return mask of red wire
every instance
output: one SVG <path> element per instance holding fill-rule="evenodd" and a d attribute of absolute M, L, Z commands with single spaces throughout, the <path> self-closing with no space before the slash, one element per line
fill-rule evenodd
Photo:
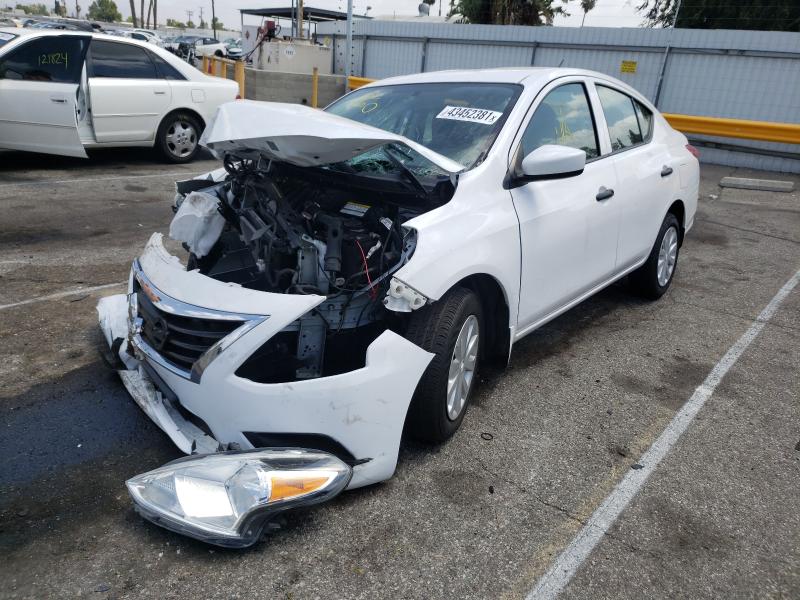
<path fill-rule="evenodd" d="M 366 276 L 369 284 L 370 293 L 371 297 L 375 297 L 376 293 L 373 287 L 372 281 L 369 273 L 369 269 L 367 261 L 366 255 L 359 241 L 356 239 L 356 243 L 358 247 L 362 257 Z"/>

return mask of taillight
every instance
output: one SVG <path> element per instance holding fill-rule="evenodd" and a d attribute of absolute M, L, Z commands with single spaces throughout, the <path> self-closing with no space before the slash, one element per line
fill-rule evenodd
<path fill-rule="evenodd" d="M 690 144 L 686 144 L 686 148 L 693 156 L 699 160 L 700 158 L 700 154 L 699 150 Z"/>

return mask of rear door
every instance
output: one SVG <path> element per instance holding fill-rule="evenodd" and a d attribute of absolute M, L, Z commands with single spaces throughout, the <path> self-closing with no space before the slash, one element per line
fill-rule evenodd
<path fill-rule="evenodd" d="M 69 156 L 86 157 L 77 128 L 77 106 L 81 74 L 90 36 L 66 35 L 36 37 L 8 49 L 0 57 L 0 147 L 4 148 Z"/>
<path fill-rule="evenodd" d="M 679 178 L 678 168 L 673 159 L 666 144 L 653 136 L 654 119 L 651 110 L 627 93 L 603 81 L 595 80 L 595 86 L 600 106 L 605 118 L 611 144 L 612 155 L 608 159 L 613 161 L 619 181 L 614 200 L 621 206 L 621 222 L 617 260 L 617 271 L 623 271 L 644 260 L 650 251 L 655 239 Z"/>
<path fill-rule="evenodd" d="M 145 48 L 121 41 L 93 40 L 88 58 L 89 92 L 96 142 L 101 143 L 126 142 L 140 142 L 153 140 L 162 117 L 169 109 L 171 102 L 171 89 L 167 81 L 161 77 Z"/>

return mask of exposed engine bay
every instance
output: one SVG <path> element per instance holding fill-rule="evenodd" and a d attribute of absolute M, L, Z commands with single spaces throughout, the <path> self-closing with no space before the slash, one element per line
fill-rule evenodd
<path fill-rule="evenodd" d="M 367 346 L 386 329 L 403 330 L 403 308 L 397 309 L 388 294 L 392 275 L 410 259 L 416 246 L 416 231 L 401 224 L 450 200 L 454 185 L 445 176 L 426 186 L 407 169 L 397 169 L 394 177 L 367 175 L 344 163 L 327 167 L 300 167 L 267 159 L 254 152 L 224 157 L 225 179 L 210 186 L 206 178 L 179 182 L 171 237 L 183 242 L 190 254 L 186 270 L 196 270 L 214 279 L 272 293 L 323 295 L 327 300 L 269 340 L 239 368 L 237 375 L 263 383 L 276 383 L 336 374 L 363 367 Z M 206 239 L 203 245 L 176 226 L 187 209 L 182 204 L 198 200 L 207 202 L 208 218 L 202 223 Z M 424 304 L 424 297 L 418 297 L 414 309 Z M 390 168 L 396 167 L 387 153 Z"/>

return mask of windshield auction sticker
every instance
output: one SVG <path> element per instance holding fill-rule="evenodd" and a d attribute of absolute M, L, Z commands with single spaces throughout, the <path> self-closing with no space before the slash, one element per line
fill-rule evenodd
<path fill-rule="evenodd" d="M 486 124 L 493 124 L 502 116 L 502 112 L 483 109 L 453 106 L 446 106 L 435 118 L 481 123 Z"/>

